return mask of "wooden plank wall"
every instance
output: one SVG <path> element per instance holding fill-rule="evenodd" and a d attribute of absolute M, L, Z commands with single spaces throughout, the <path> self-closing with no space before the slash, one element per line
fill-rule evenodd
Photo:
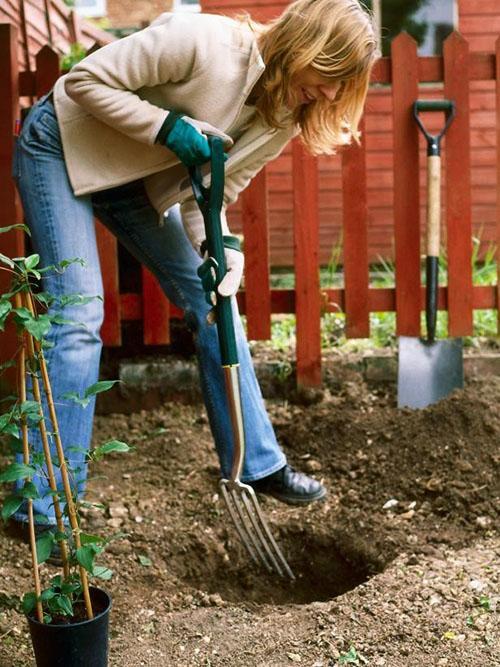
<path fill-rule="evenodd" d="M 368 98 L 365 117 L 365 136 L 367 155 L 368 256 L 371 263 L 381 257 L 394 258 L 393 227 L 394 223 L 393 210 L 394 185 L 393 174 L 393 134 L 392 105 L 390 91 L 383 87 L 372 89 Z M 473 229 L 485 242 L 496 241 L 496 128 L 495 81 L 475 81 L 470 86 L 472 214 Z M 268 166 L 271 265 L 293 265 L 293 250 L 291 148 L 288 148 L 275 162 Z M 319 214 L 320 263 L 324 265 L 330 260 L 332 248 L 341 241 L 342 216 L 341 167 L 342 160 L 340 156 L 319 158 L 320 171 Z M 487 51 L 494 52 L 496 39 L 500 33 L 500 0 L 458 0 L 459 29 L 470 45 L 471 52 Z M 244 6 L 236 0 L 203 0 L 202 5 L 205 11 L 218 12 L 230 15 L 241 13 L 243 7 L 258 21 L 278 15 L 285 3 L 250 0 Z M 424 217 L 425 199 L 425 145 L 421 137 L 419 157 L 420 163 L 420 213 Z M 230 224 L 236 233 L 242 231 L 241 204 L 237 203 L 229 211 Z M 442 95 L 442 87 L 432 91 L 426 87 L 425 95 Z"/>
<path fill-rule="evenodd" d="M 0 22 L 9 22 L 18 28 L 18 59 L 21 69 L 33 71 L 35 55 L 45 44 L 50 44 L 61 54 L 68 53 L 71 42 L 80 41 L 87 49 L 96 42 L 104 44 L 114 40 L 113 36 L 80 18 L 61 0 L 0 0 Z M 73 30 L 76 24 L 77 30 Z"/>

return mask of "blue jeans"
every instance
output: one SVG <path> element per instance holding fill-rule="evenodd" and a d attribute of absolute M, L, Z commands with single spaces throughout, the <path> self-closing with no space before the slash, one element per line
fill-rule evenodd
<path fill-rule="evenodd" d="M 216 327 L 207 324 L 206 317 L 209 309 L 196 271 L 201 261 L 185 235 L 177 206 L 170 210 L 163 226 L 159 226 L 157 214 L 148 199 L 141 180 L 98 193 L 75 197 L 68 179 L 56 116 L 52 103 L 43 97 L 30 112 L 17 143 L 13 171 L 24 209 L 26 222 L 31 230 L 34 251 L 40 254 L 42 267 L 77 257 L 85 260 L 85 268 L 78 263 L 70 265 L 63 273 L 46 274 L 42 288 L 55 295 L 79 293 L 88 296 L 102 296 L 103 292 L 93 216 L 98 217 L 129 251 L 155 275 L 168 298 L 185 312 L 186 320 L 194 333 L 203 395 L 223 477 L 229 475 L 232 461 L 232 434 L 219 353 Z M 86 388 L 97 381 L 102 343 L 99 334 L 103 318 L 103 301 L 95 298 L 84 305 L 67 305 L 61 312 L 65 318 L 82 324 L 55 324 L 46 338 L 54 345 L 45 351 L 63 444 L 70 466 L 76 470 L 80 493 L 84 492 L 87 473 L 84 451 L 72 451 L 72 447 L 87 450 L 90 443 L 94 410 L 94 400 L 85 409 L 61 397 L 68 391 L 83 393 Z M 279 470 L 287 462 L 276 440 L 255 375 L 241 321 L 238 315 L 235 320 L 240 367 L 243 408 L 247 449 L 242 479 L 248 481 L 259 479 Z M 56 523 L 50 495 L 33 503 L 38 522 Z M 30 441 L 35 450 L 41 450 L 40 434 L 34 430 L 30 435 Z M 36 476 L 34 481 L 42 495 L 48 489 L 44 476 Z M 13 517 L 19 521 L 28 520 L 22 507 Z"/>

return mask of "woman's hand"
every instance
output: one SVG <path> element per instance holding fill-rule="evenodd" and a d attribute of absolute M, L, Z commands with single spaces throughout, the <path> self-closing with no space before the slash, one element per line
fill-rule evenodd
<path fill-rule="evenodd" d="M 217 288 L 217 292 L 224 297 L 229 297 L 233 296 L 237 293 L 242 279 L 244 264 L 244 256 L 241 251 L 239 241 L 237 237 L 229 236 L 224 236 L 224 247 L 226 266 L 226 273 Z M 205 293 L 206 302 L 215 307 L 217 298 L 216 291 L 216 264 L 214 259 L 207 254 L 202 246 L 201 250 L 205 260 L 198 270 L 198 274 L 201 280 Z"/>
<path fill-rule="evenodd" d="M 182 116 L 174 112 L 170 112 L 164 127 L 167 130 L 162 138 L 164 143 L 171 151 L 175 153 L 180 160 L 186 167 L 190 167 L 203 164 L 209 160 L 211 156 L 211 150 L 206 135 L 212 135 L 220 137 L 224 141 L 225 147 L 230 147 L 233 143 L 232 139 L 228 135 L 209 124 L 205 122 L 192 119 L 187 116 Z"/>

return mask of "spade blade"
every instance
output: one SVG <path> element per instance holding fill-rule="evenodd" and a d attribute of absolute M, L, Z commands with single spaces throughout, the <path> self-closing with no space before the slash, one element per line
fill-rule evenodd
<path fill-rule="evenodd" d="M 462 339 L 450 339 L 429 343 L 419 338 L 411 337 L 399 337 L 398 397 L 398 407 L 423 408 L 444 398 L 456 389 L 463 388 L 463 372 Z"/>

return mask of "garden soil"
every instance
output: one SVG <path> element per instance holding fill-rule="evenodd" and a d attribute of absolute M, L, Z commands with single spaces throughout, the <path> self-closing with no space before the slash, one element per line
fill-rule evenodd
<path fill-rule="evenodd" d="M 293 585 L 254 569 L 235 536 L 218 492 L 218 469 L 206 417 L 201 407 L 170 404 L 150 411 L 96 417 L 95 444 L 117 438 L 135 446 L 133 453 L 112 455 L 94 470 L 87 498 L 106 505 L 105 513 L 89 510 L 84 517 L 89 531 L 126 534 L 112 542 L 102 562 L 115 571 L 112 580 L 103 584 L 113 594 L 110 667 L 258 666 L 263 667 L 361 665 L 393 667 L 492 667 L 500 665 L 498 618 L 500 544 L 497 537 L 500 451 L 500 380 L 471 381 L 466 389 L 423 411 L 397 410 L 394 388 L 368 387 L 357 373 L 346 371 L 336 388 L 301 404 L 280 400 L 268 406 L 281 443 L 293 465 L 323 480 L 329 491 L 326 501 L 303 508 L 292 508 L 263 497 L 263 509 L 298 579 Z M 31 588 L 28 550 L 2 529 L 0 533 L 0 667 L 24 667 L 34 665 L 26 624 L 17 610 L 21 592 Z M 44 577 L 55 572 L 54 566 L 42 565 Z"/>

